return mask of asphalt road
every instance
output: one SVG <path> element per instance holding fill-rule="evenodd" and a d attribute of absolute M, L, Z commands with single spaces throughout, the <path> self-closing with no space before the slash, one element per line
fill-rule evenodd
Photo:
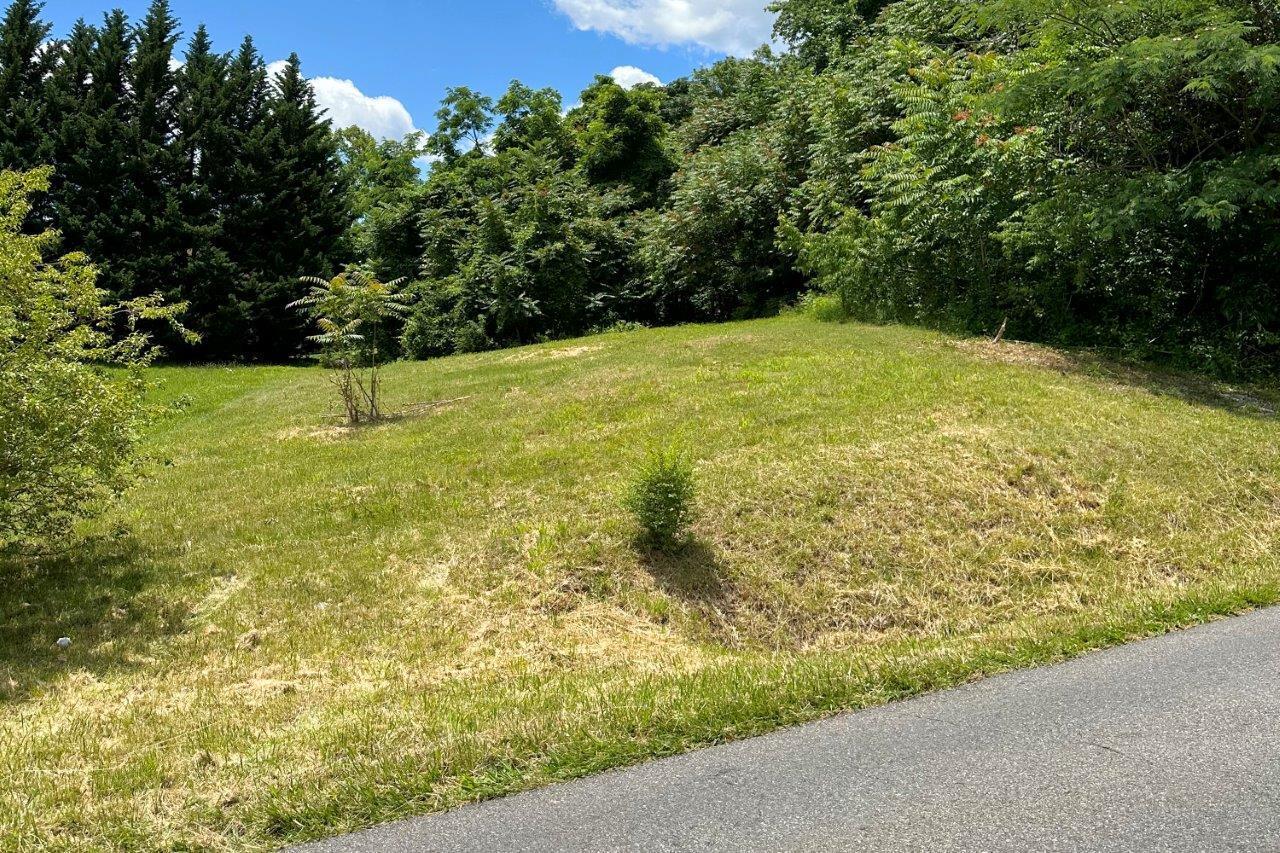
<path fill-rule="evenodd" d="M 1280 610 L 1276 608 L 1091 655 L 1066 664 L 1005 675 L 964 687 L 648 764 L 379 828 L 305 848 L 309 851 L 799 851 L 1157 851 L 1280 850 Z"/>

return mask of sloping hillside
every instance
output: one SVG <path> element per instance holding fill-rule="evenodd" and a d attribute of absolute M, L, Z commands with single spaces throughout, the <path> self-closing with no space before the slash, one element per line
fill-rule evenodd
<path fill-rule="evenodd" d="M 163 397 L 191 396 L 191 406 L 155 430 L 151 474 L 71 552 L 3 566 L 0 637 L 0 836 L 22 847 L 266 848 L 657 755 L 1080 651 L 1280 598 L 1280 429 L 1271 395 L 1112 366 L 1036 347 L 953 340 L 930 332 L 784 319 L 634 332 L 393 367 L 387 377 L 397 420 L 353 432 L 337 427 L 322 371 L 285 368 L 160 369 Z M 673 556 L 641 550 L 618 496 L 648 447 L 682 445 L 696 461 L 700 513 L 694 543 Z"/>

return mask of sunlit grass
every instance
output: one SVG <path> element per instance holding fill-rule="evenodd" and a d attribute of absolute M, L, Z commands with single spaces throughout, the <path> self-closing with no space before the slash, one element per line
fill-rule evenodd
<path fill-rule="evenodd" d="M 0 837 L 6 847 L 268 848 L 642 759 L 1063 656 L 1274 600 L 1280 595 L 1280 447 L 1274 395 L 1128 370 L 1021 345 L 989 346 L 907 329 L 831 324 L 794 317 L 752 323 L 633 332 L 391 368 L 389 405 L 404 417 L 356 432 L 340 429 L 320 371 L 283 368 L 159 369 L 163 397 L 191 396 L 193 405 L 149 437 L 153 473 L 67 554 L 4 563 L 0 603 Z M 630 473 L 654 446 L 682 446 L 695 461 L 700 506 L 693 544 L 667 556 L 636 547 L 634 525 L 620 501 Z M 53 642 L 63 634 L 74 640 L 64 657 Z"/>

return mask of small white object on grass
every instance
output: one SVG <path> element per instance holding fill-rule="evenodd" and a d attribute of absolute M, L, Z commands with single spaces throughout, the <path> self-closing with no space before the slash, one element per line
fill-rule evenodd
<path fill-rule="evenodd" d="M 69 637 L 61 637 L 55 642 L 60 649 L 65 650 L 69 648 L 72 642 Z"/>

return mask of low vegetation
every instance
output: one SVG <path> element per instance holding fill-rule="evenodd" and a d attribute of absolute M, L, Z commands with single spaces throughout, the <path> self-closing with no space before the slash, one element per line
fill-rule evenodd
<path fill-rule="evenodd" d="M 1280 463 L 1275 394 L 1129 368 L 1036 346 L 960 339 L 904 328 L 825 323 L 794 315 L 771 320 L 638 331 L 387 367 L 387 419 L 349 430 L 325 393 L 321 368 L 154 368 L 159 403 L 188 396 L 189 412 L 154 426 L 144 446 L 158 462 L 111 512 L 85 526 L 83 544 L 55 554 L 4 557 L 0 607 L 0 843 L 12 849 L 264 849 L 640 760 L 1063 656 L 1280 599 Z M 639 447 L 686 446 L 699 490 L 690 543 L 669 553 L 634 548 L 636 523 L 622 504 Z"/>
<path fill-rule="evenodd" d="M 678 451 L 668 449 L 655 451 L 639 470 L 625 502 L 639 523 L 643 543 L 664 550 L 673 549 L 682 544 L 695 513 L 694 502 L 695 495 L 694 472 L 686 457 Z"/>

